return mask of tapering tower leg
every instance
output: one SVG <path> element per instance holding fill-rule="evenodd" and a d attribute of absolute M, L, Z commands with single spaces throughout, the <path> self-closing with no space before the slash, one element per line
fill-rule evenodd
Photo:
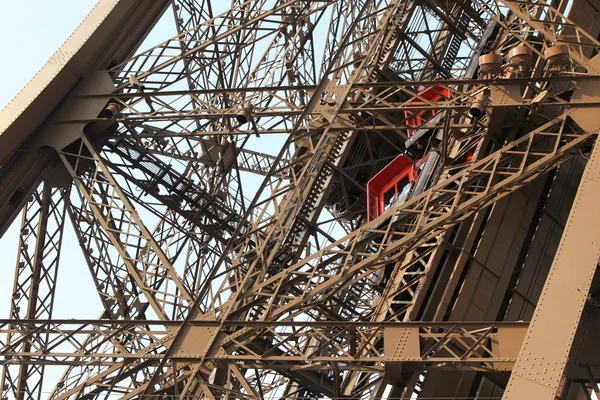
<path fill-rule="evenodd" d="M 22 220 L 10 314 L 13 319 L 51 319 L 54 301 L 55 287 L 59 261 L 65 214 L 65 189 L 52 187 L 44 181 L 33 194 L 24 209 Z M 6 365 L 3 369 L 2 380 L 2 398 L 29 399 L 41 399 L 44 364 L 34 364 L 29 365 L 13 366 Z M 26 339 L 19 344 L 20 351 L 26 352 L 43 350 L 47 341 L 47 334 L 21 332 L 18 336 Z M 14 339 L 10 333 L 7 340 L 9 344 Z"/>
<path fill-rule="evenodd" d="M 600 209 L 597 198 L 600 191 L 600 146 L 596 145 L 588 162 L 552 266 L 505 392 L 504 400 L 529 399 L 552 400 L 562 398 L 563 377 L 568 371 L 573 356 L 572 349 L 588 294 L 600 257 Z"/>

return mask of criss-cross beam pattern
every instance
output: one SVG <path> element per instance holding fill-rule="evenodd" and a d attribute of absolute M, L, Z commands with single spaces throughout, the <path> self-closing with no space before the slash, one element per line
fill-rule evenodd
<path fill-rule="evenodd" d="M 87 213 L 75 216 L 80 224 L 87 224 L 97 232 L 102 231 L 106 239 L 104 243 L 110 243 L 116 250 L 115 257 L 119 257 L 123 265 L 122 269 L 130 275 L 156 315 L 168 320 L 173 310 L 180 308 L 186 309 L 191 301 L 190 294 L 156 240 L 145 226 L 129 201 L 125 196 L 103 162 L 99 158 L 96 150 L 88 138 L 84 137 L 70 149 L 59 154 L 79 191 L 82 208 Z M 98 251 L 109 251 L 106 247 Z M 107 276 L 108 280 L 114 276 Z"/>
<path fill-rule="evenodd" d="M 118 265 L 114 265 L 111 259 L 110 244 L 96 240 L 94 244 L 89 242 L 83 247 L 88 248 L 92 245 L 102 248 L 93 247 L 98 251 L 85 252 L 85 257 L 91 272 L 93 276 L 112 276 L 112 282 L 96 282 L 99 286 L 98 290 L 105 309 L 100 317 L 114 319 L 127 320 L 133 317 L 139 319 L 144 317 L 149 304 L 144 300 L 131 284 L 126 271 L 121 275 Z M 185 265 L 184 274 L 186 287 L 191 291 L 202 277 L 196 275 L 198 269 L 195 264 L 207 262 L 212 256 L 201 250 L 207 244 L 197 242 L 195 237 L 185 225 L 186 221 L 180 225 L 176 215 L 168 210 L 162 217 L 159 224 L 153 229 L 152 235 L 164 251 L 173 265 L 178 259 L 185 258 Z M 67 369 L 50 397 L 54 398 L 63 396 L 74 388 L 81 388 L 89 379 L 89 372 L 86 366 L 86 354 L 81 354 Z M 72 203 L 69 212 L 77 236 L 83 241 L 87 238 L 98 237 L 102 235 L 93 236 L 84 231 L 85 225 L 80 223 L 75 216 L 83 214 L 83 210 Z M 102 335 L 101 326 L 96 325 L 93 332 L 89 332 L 82 342 L 83 347 L 89 346 L 97 339 L 98 335 Z M 143 365 L 133 369 L 134 374 L 120 373 L 118 378 L 123 381 L 134 379 L 135 374 L 151 366 Z M 122 335 L 115 335 L 108 340 L 114 345 L 123 348 L 123 342 L 128 341 L 126 333 Z M 131 341 L 131 349 L 138 349 L 145 348 L 148 344 L 144 337 L 138 336 L 136 340 Z M 110 379 L 111 374 L 115 373 L 115 368 L 107 367 L 97 375 L 105 379 Z M 107 296 L 111 291 L 116 294 L 115 298 Z M 103 268 L 102 272 L 97 272 L 94 268 Z"/>
<path fill-rule="evenodd" d="M 53 188 L 49 183 L 42 183 L 29 200 L 23 211 L 18 248 L 18 253 L 11 307 L 11 316 L 14 320 L 31 319 L 50 319 L 53 315 L 56 284 L 65 216 L 65 211 L 67 192 L 61 188 Z M 35 398 L 40 399 L 44 374 L 44 365 L 32 364 L 15 368 L 4 365 L 1 388 L 3 397 L 11 396 L 16 399 Z M 49 337 L 44 333 L 33 331 L 28 334 L 28 338 L 15 346 L 18 351 L 46 351 Z M 13 335 L 7 334 L 7 343 L 14 343 Z"/>
<path fill-rule="evenodd" d="M 341 322 L 308 325 L 304 323 L 256 323 L 232 322 L 222 326 L 223 331 L 235 335 L 235 331 L 241 328 L 253 330 L 265 340 L 259 347 L 256 343 L 247 343 L 234 354 L 218 353 L 206 357 L 196 352 L 198 348 L 197 337 L 180 347 L 175 357 L 180 362 L 193 362 L 203 358 L 215 363 L 225 362 L 243 370 L 250 368 L 258 370 L 268 369 L 283 372 L 294 368 L 298 361 L 306 362 L 308 370 L 322 371 L 345 370 L 349 368 L 349 363 L 359 361 L 365 364 L 361 370 L 373 373 L 382 371 L 395 363 L 408 363 L 443 370 L 448 362 L 453 362 L 459 370 L 474 370 L 485 368 L 500 371 L 509 370 L 514 361 L 514 351 L 506 350 L 514 345 L 512 339 L 503 339 L 500 334 L 504 331 L 524 332 L 528 323 L 413 323 L 401 324 L 369 323 L 361 324 Z M 101 321 L 57 321 L 47 321 L 43 326 L 31 321 L 20 321 L 19 330 L 33 323 L 38 332 L 50 335 L 48 351 L 38 354 L 31 352 L 18 359 L 12 358 L 6 362 L 10 365 L 27 365 L 34 362 L 44 365 L 53 365 L 67 362 L 91 367 L 112 366 L 115 360 L 126 360 L 137 367 L 157 364 L 163 351 L 173 337 L 173 333 L 182 323 L 158 321 L 124 322 L 119 326 Z M 411 340 L 405 351 L 394 356 L 387 356 L 374 346 L 367 348 L 354 346 L 352 341 L 362 338 L 384 343 L 392 348 L 400 344 L 407 331 Z M 196 334 L 213 332 L 217 327 L 214 321 L 196 321 L 190 325 L 190 331 Z M 146 340 L 146 346 L 134 353 L 127 350 L 130 343 Z M 113 343 L 107 335 L 128 337 L 128 342 Z M 15 330 L 0 320 L 0 332 Z M 69 348 L 70 343 L 81 342 L 84 336 L 86 346 Z M 2 351 L 8 355 L 12 355 L 11 344 L 3 345 Z M 321 338 L 321 345 L 315 346 L 313 342 L 315 337 Z"/>
<path fill-rule="evenodd" d="M 173 0 L 168 3 L 137 0 L 133 12 L 123 0 L 101 0 L 93 16 L 97 29 L 84 24 L 49 64 L 66 60 L 56 82 L 75 89 L 44 109 L 38 102 L 26 107 L 29 113 L 50 116 L 36 128 L 9 126 L 11 135 L 23 129 L 22 146 L 0 168 L 0 208 L 3 225 L 22 208 L 21 236 L 9 319 L 0 321 L 0 346 L 3 398 L 39 398 L 204 399 L 409 398 L 425 396 L 499 397 L 514 366 L 522 374 L 525 363 L 517 357 L 526 332 L 534 331 L 537 323 L 507 322 L 503 310 L 481 309 L 487 322 L 445 322 L 426 319 L 448 319 L 476 283 L 458 267 L 478 245 L 488 245 L 495 205 L 548 181 L 534 215 L 545 213 L 546 201 L 556 189 L 551 178 L 568 159 L 585 160 L 598 131 L 599 33 L 589 1 L 496 0 Z M 81 251 L 98 296 L 89 296 L 101 306 L 99 320 L 52 320 L 60 249 Z M 387 170 L 391 181 L 401 172 L 383 168 L 399 160 L 412 164 L 406 198 L 388 181 L 379 213 L 367 213 L 372 179 Z M 579 383 L 582 399 L 596 388 L 590 354 L 585 365 L 570 359 L 560 390 Z M 534 287 L 544 268 L 520 273 L 519 266 L 508 273 L 504 303 L 525 284 Z M 541 253 L 531 244 L 544 228 L 533 216 L 524 236 L 516 239 L 520 259 Z M 70 220 L 78 244 L 61 243 L 64 219 Z M 98 46 L 110 30 L 131 38 L 112 46 Z M 161 42 L 140 44 L 152 25 Z M 94 60 L 87 67 L 68 64 L 72 60 Z M 551 259 L 551 242 L 542 249 Z M 429 309 L 443 297 L 435 313 Z M 50 393 L 49 381 L 59 379 Z"/>
<path fill-rule="evenodd" d="M 193 339 L 179 348 L 174 358 L 181 362 L 203 359 L 215 362 L 222 360 L 239 362 L 239 368 L 263 368 L 283 370 L 293 368 L 298 361 L 310 362 L 307 369 L 331 371 L 334 363 L 339 363 L 341 369 L 351 369 L 350 362 L 361 362 L 365 371 L 382 371 L 384 367 L 383 361 L 425 363 L 435 368 L 444 368 L 443 362 L 455 362 L 460 369 L 487 368 L 503 370 L 511 365 L 500 364 L 495 368 L 494 363 L 510 363 L 515 361 L 514 354 L 506 353 L 502 356 L 496 350 L 501 345 L 498 330 L 511 329 L 525 331 L 528 323 L 454 323 L 450 322 L 389 324 L 383 323 L 350 323 L 338 321 L 308 324 L 299 322 L 263 322 L 259 323 L 231 322 L 222 325 L 222 331 L 232 336 L 227 346 L 237 346 L 239 352 L 212 354 L 206 357 L 199 353 Z M 0 321 L 0 334 L 15 332 L 25 328 L 49 336 L 47 350 L 22 352 L 13 350 L 19 341 L 28 341 L 28 336 L 18 338 L 14 344 L 2 344 L 2 352 L 8 356 L 7 365 L 29 365 L 36 361 L 42 364 L 79 363 L 91 366 L 112 365 L 111 358 L 128 359 L 136 363 L 157 363 L 166 347 L 173 336 L 172 332 L 181 326 L 179 322 L 149 321 L 128 321 L 118 325 L 102 321 L 50 320 L 43 324 L 29 320 L 22 320 L 14 328 L 5 321 Z M 359 338 L 377 341 L 386 341 L 386 346 L 396 347 L 397 333 L 410 330 L 412 348 L 404 353 L 385 355 L 379 348 L 354 346 L 353 341 Z M 255 336 L 262 336 L 265 345 L 261 348 L 252 343 L 235 342 L 235 331 L 241 328 L 254 331 Z M 197 321 L 188 325 L 195 333 L 211 333 L 218 325 L 213 321 Z M 147 345 L 136 352 L 128 351 L 128 344 L 144 339 Z M 130 343 L 115 344 L 109 336 L 126 335 Z M 67 348 L 75 342 L 81 342 L 80 337 L 86 337 L 86 347 Z M 313 340 L 316 336 L 323 339 L 317 347 Z M 23 353 L 21 358 L 15 357 L 19 353 Z"/>

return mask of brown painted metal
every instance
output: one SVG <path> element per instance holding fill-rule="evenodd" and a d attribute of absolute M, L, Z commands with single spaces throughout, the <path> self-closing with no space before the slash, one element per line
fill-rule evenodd
<path fill-rule="evenodd" d="M 17 265 L 15 288 L 11 318 L 0 322 L 0 363 L 3 367 L 2 396 L 20 398 L 147 398 L 404 398 L 554 398 L 585 399 L 598 392 L 598 352 L 593 339 L 597 283 L 590 282 L 598 260 L 588 256 L 575 272 L 571 263 L 595 252 L 594 150 L 582 180 L 581 175 L 600 127 L 598 88 L 600 11 L 590 0 L 559 1 L 321 0 L 231 1 L 188 0 L 160 1 L 101 0 L 86 20 L 0 116 L 0 233 L 24 209 L 20 256 L 31 262 Z M 395 203 L 375 221 L 366 221 L 366 181 L 404 150 L 407 136 L 420 132 L 428 139 L 420 146 L 441 155 L 431 182 L 404 203 Z M 56 272 L 64 217 L 69 217 L 103 309 L 98 320 L 50 320 L 56 281 Z M 176 36 L 148 49 L 137 48 L 166 9 L 163 18 L 174 18 Z M 53 364 L 65 367 L 51 394 L 42 394 L 44 372 Z M 57 216 L 58 226 L 41 217 L 34 239 L 28 226 L 40 215 Z M 432 102 L 421 95 L 433 87 L 450 94 Z M 543 379 L 553 383 L 539 388 L 530 382 Z M 51 242 L 52 252 L 39 252 Z"/>
<path fill-rule="evenodd" d="M 60 253 L 60 244 L 62 240 L 67 193 L 62 188 L 54 188 L 44 182 L 29 200 L 22 216 L 21 232 L 10 315 L 13 320 L 30 319 L 51 319 L 53 310 Z M 3 366 L 2 381 L 3 395 L 10 395 L 17 399 L 32 398 L 41 399 L 44 365 L 24 365 L 16 369 L 7 365 Z M 44 351 L 49 336 L 35 331 L 29 333 L 29 340 L 20 342 L 11 334 L 7 334 L 7 344 L 17 342 L 17 349 L 26 353 L 36 349 Z"/>
<path fill-rule="evenodd" d="M 600 230 L 600 211 L 597 206 L 597 198 L 600 188 L 598 181 L 600 174 L 600 149 L 596 145 L 587 165 L 559 246 L 530 325 L 519 354 L 519 359 L 514 368 L 505 393 L 506 399 L 519 399 L 534 396 L 541 399 L 561 398 L 565 390 L 564 376 L 572 362 L 571 350 L 600 257 Z"/>

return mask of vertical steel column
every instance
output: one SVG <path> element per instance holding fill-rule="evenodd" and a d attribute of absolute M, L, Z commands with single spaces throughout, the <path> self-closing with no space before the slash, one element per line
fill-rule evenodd
<path fill-rule="evenodd" d="M 592 281 L 600 256 L 600 209 L 597 198 L 600 193 L 600 146 L 596 145 L 588 162 L 553 263 L 529 328 L 521 349 L 503 398 L 509 400 L 526 399 L 553 400 L 561 397 L 563 377 L 572 359 L 571 350 Z"/>
<path fill-rule="evenodd" d="M 54 188 L 43 182 L 33 194 L 24 209 L 20 234 L 19 246 L 10 314 L 12 319 L 51 319 L 54 301 L 55 287 L 59 261 L 65 214 L 65 190 L 61 188 Z M 17 367 L 4 366 L 2 377 L 2 398 L 29 399 L 40 399 L 44 372 L 44 364 L 34 364 Z M 23 331 L 16 334 L 10 334 L 7 339 L 7 343 L 22 341 L 19 346 L 22 352 L 43 350 L 47 341 L 47 334 Z"/>

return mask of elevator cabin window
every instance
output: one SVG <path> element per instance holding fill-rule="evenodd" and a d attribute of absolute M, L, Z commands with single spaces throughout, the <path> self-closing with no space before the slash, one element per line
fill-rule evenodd
<path fill-rule="evenodd" d="M 415 176 L 412 163 L 403 155 L 400 155 L 389 164 L 370 180 L 367 185 L 368 197 L 367 212 L 369 221 L 373 220 L 395 205 L 406 201 L 411 189 Z"/>
<path fill-rule="evenodd" d="M 381 208 L 386 211 L 390 208 L 396 203 L 402 203 L 406 198 L 410 190 L 410 183 L 408 176 L 403 176 L 401 180 L 395 183 L 387 189 L 381 197 L 383 197 L 383 203 Z"/>

